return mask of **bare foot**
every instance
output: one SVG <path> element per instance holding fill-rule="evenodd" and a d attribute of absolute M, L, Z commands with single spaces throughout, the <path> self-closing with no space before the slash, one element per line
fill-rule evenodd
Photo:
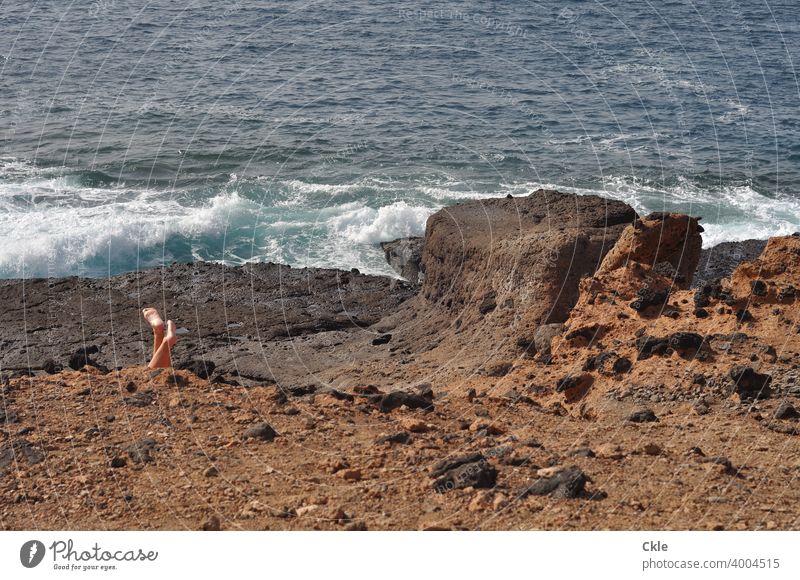
<path fill-rule="evenodd" d="M 164 331 L 164 323 L 161 318 L 158 312 L 155 308 L 151 308 L 147 307 L 149 308 L 144 308 L 142 312 L 144 317 L 153 329 L 154 333 L 158 334 L 162 334 Z"/>
<path fill-rule="evenodd" d="M 170 348 L 177 342 L 176 327 L 172 320 L 168 320 L 166 327 L 166 332 L 164 336 L 164 341 L 168 344 Z"/>

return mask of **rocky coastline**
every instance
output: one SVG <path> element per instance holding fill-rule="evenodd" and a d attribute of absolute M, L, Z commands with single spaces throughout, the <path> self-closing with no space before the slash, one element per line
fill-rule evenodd
<path fill-rule="evenodd" d="M 691 216 L 663 213 L 640 216 L 625 203 L 540 189 L 525 197 L 472 201 L 442 209 L 428 220 L 425 236 L 381 244 L 388 262 L 405 281 L 343 271 L 257 264 L 234 268 L 211 264 L 182 264 L 104 279 L 9 280 L 0 282 L 0 384 L 0 526 L 4 529 L 666 529 L 795 529 L 800 523 L 796 510 L 800 423 L 800 328 L 796 292 L 800 285 L 800 236 L 744 241 L 701 250 L 702 224 Z M 174 371 L 147 371 L 151 337 L 139 310 L 155 305 L 180 328 Z"/>

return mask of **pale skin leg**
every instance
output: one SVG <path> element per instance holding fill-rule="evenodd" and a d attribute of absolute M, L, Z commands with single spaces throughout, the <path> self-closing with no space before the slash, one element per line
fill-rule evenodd
<path fill-rule="evenodd" d="M 154 350 L 153 355 L 148 365 L 148 368 L 167 368 L 172 366 L 171 357 L 171 349 L 177 341 L 177 336 L 175 332 L 175 323 L 168 319 L 165 332 L 163 322 L 155 309 L 149 308 L 143 309 L 143 315 L 153 329 L 154 335 Z"/>
<path fill-rule="evenodd" d="M 163 340 L 165 326 L 158 312 L 155 308 L 151 308 L 144 308 L 142 312 L 145 319 L 153 330 L 154 335 L 154 339 L 153 358 L 160 347 Z"/>

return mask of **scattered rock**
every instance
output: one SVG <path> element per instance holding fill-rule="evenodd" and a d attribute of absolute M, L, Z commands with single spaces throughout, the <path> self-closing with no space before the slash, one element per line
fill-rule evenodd
<path fill-rule="evenodd" d="M 412 439 L 411 435 L 407 432 L 402 431 L 394 434 L 381 436 L 376 439 L 376 444 L 382 444 L 386 443 L 395 444 L 406 444 L 410 443 Z"/>
<path fill-rule="evenodd" d="M 551 345 L 552 339 L 562 334 L 564 330 L 564 323 L 552 323 L 539 326 L 534 333 L 533 340 L 536 350 L 536 352 L 542 356 L 549 356 L 551 353 Z"/>
<path fill-rule="evenodd" d="M 410 409 L 414 409 L 433 410 L 433 403 L 431 399 L 418 394 L 401 391 L 395 391 L 381 396 L 376 400 L 376 405 L 380 411 L 386 413 L 403 406 L 405 406 Z"/>
<path fill-rule="evenodd" d="M 624 457 L 624 453 L 619 445 L 611 443 L 605 443 L 597 447 L 595 452 L 598 457 L 604 459 L 620 460 Z"/>
<path fill-rule="evenodd" d="M 556 387 L 556 391 L 564 394 L 566 402 L 574 402 L 586 395 L 594 380 L 590 374 L 586 373 L 576 375 L 571 375 L 563 378 L 558 381 Z"/>
<path fill-rule="evenodd" d="M 647 455 L 653 456 L 657 456 L 662 454 L 663 450 L 660 446 L 654 443 L 650 442 L 651 443 L 645 443 L 642 448 L 643 453 Z"/>
<path fill-rule="evenodd" d="M 658 421 L 656 414 L 650 409 L 644 409 L 638 410 L 632 413 L 624 419 L 629 422 L 638 423 L 653 422 Z"/>
<path fill-rule="evenodd" d="M 72 369 L 77 371 L 81 369 L 85 366 L 98 366 L 90 357 L 90 355 L 98 353 L 100 349 L 96 345 L 93 345 L 80 348 L 70 355 L 68 361 L 68 366 Z"/>
<path fill-rule="evenodd" d="M 212 515 L 202 522 L 201 527 L 201 531 L 220 531 L 221 527 L 221 523 L 219 519 L 216 515 Z"/>
<path fill-rule="evenodd" d="M 152 453 L 156 450 L 157 444 L 156 440 L 148 437 L 138 440 L 127 449 L 128 455 L 134 463 L 147 463 L 155 461 L 153 460 Z"/>
<path fill-rule="evenodd" d="M 265 422 L 259 422 L 245 430 L 243 434 L 244 439 L 252 438 L 264 441 L 272 441 L 277 435 L 277 433 L 272 426 Z"/>
<path fill-rule="evenodd" d="M 429 431 L 429 426 L 423 421 L 418 419 L 412 418 L 403 418 L 400 422 L 400 426 L 406 430 L 412 433 L 423 433 Z"/>
<path fill-rule="evenodd" d="M 359 482 L 362 478 L 362 471 L 359 469 L 345 469 L 338 472 L 337 471 L 337 475 L 346 481 L 353 482 Z"/>
<path fill-rule="evenodd" d="M 372 345 L 375 346 L 382 345 L 386 344 L 392 340 L 392 334 L 384 334 L 377 337 L 372 340 Z"/>
<path fill-rule="evenodd" d="M 62 371 L 63 369 L 62 365 L 58 364 L 54 359 L 50 358 L 45 361 L 42 365 L 42 370 L 48 374 L 56 374 Z"/>
<path fill-rule="evenodd" d="M 497 470 L 485 459 L 469 463 L 465 463 L 444 472 L 441 477 L 434 481 L 433 486 L 437 493 L 443 493 L 455 489 L 459 489 L 468 487 L 479 488 L 489 488 L 494 486 L 496 482 Z"/>
<path fill-rule="evenodd" d="M 785 420 L 789 420 L 796 419 L 800 418 L 800 412 L 798 412 L 796 408 L 786 401 L 782 401 L 775 410 L 774 415 L 774 419 Z"/>
<path fill-rule="evenodd" d="M 123 397 L 123 403 L 130 406 L 143 408 L 149 406 L 153 403 L 154 399 L 153 395 L 151 391 L 142 391 L 134 394 L 128 397 Z"/>
<path fill-rule="evenodd" d="M 729 375 L 734 384 L 733 388 L 733 392 L 738 395 L 741 400 L 763 399 L 769 397 L 771 393 L 770 387 L 772 380 L 771 375 L 759 373 L 750 367 L 736 366 L 731 369 Z"/>
<path fill-rule="evenodd" d="M 583 496 L 585 492 L 585 485 L 590 479 L 577 465 L 562 469 L 550 477 L 545 477 L 536 481 L 521 492 L 521 497 L 526 497 L 530 495 L 542 496 L 547 495 L 551 495 L 558 498 L 575 498 Z"/>
<path fill-rule="evenodd" d="M 15 461 L 19 461 L 24 458 L 30 464 L 37 464 L 43 461 L 45 457 L 43 453 L 26 439 L 19 438 L 0 447 L 0 469 L 4 469 L 10 465 Z"/>
<path fill-rule="evenodd" d="M 216 466 L 210 466 L 203 471 L 203 476 L 206 477 L 214 477 L 218 476 L 219 472 Z"/>

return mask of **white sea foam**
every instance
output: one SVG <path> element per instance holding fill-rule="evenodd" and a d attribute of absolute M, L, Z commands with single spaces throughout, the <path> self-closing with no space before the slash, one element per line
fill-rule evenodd
<path fill-rule="evenodd" d="M 424 233 L 426 220 L 438 208 L 432 207 L 413 206 L 403 202 L 397 202 L 378 208 L 373 208 L 362 205 L 358 207 L 352 207 L 333 217 L 328 222 L 332 231 L 353 242 L 362 243 L 376 243 L 409 236 L 418 236 Z"/>
<path fill-rule="evenodd" d="M 204 202 L 192 201 L 192 192 L 145 189 L 124 186 L 86 187 L 73 175 L 43 174 L 22 162 L 3 160 L 13 177 L 0 181 L 0 276 L 39 276 L 87 273 L 99 274 L 107 264 L 113 272 L 149 267 L 159 262 L 175 259 L 220 260 L 231 263 L 268 260 L 299 265 L 347 268 L 356 267 L 367 273 L 392 274 L 375 245 L 379 242 L 409 236 L 423 235 L 428 216 L 447 204 L 472 198 L 526 195 L 541 187 L 584 194 L 598 194 L 628 202 L 641 216 L 652 211 L 680 211 L 703 216 L 705 248 L 721 242 L 788 234 L 800 229 L 800 199 L 781 194 L 768 199 L 745 184 L 704 187 L 689 179 L 679 179 L 667 189 L 631 176 L 610 175 L 596 188 L 575 188 L 556 183 L 521 182 L 501 184 L 488 191 L 485 185 L 471 189 L 468 183 L 442 178 L 403 182 L 375 177 L 342 186 L 231 177 L 223 190 Z M 264 194 L 252 188 L 254 180 Z M 365 196 L 355 195 L 363 188 Z"/>

